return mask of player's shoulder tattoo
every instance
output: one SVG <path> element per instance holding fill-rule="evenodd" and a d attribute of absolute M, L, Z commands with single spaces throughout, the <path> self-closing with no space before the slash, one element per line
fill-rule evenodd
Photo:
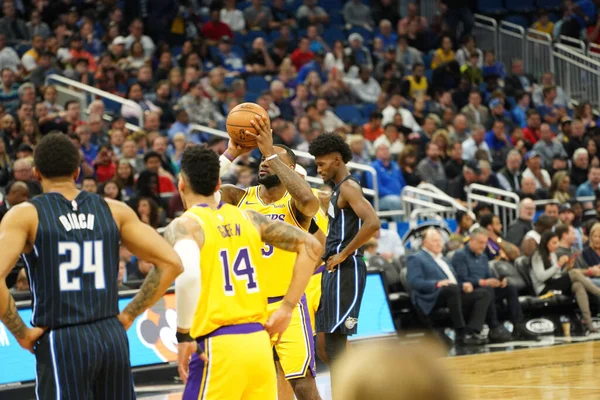
<path fill-rule="evenodd" d="M 180 240 L 187 238 L 193 239 L 200 242 L 203 238 L 203 232 L 202 228 L 198 222 L 184 216 L 175 219 L 166 227 L 163 236 L 172 246 Z"/>

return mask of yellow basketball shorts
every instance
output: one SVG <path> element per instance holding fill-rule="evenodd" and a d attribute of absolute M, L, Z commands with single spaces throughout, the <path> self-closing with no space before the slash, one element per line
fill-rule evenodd
<path fill-rule="evenodd" d="M 226 326 L 218 329 L 205 337 L 196 340 L 210 361 L 206 363 L 199 358 L 197 354 L 193 354 L 189 367 L 189 374 L 182 400 L 277 400 L 276 372 L 273 366 L 273 358 L 269 336 L 260 323 L 249 323 L 245 324 Z"/>
<path fill-rule="evenodd" d="M 306 300 L 306 296 L 304 294 L 301 300 L 292 313 L 292 318 L 289 326 L 286 331 L 282 334 L 279 344 L 275 344 L 278 337 L 272 337 L 271 340 L 274 346 L 282 368 L 285 374 L 285 378 L 289 380 L 306 377 L 309 372 L 316 377 L 315 348 L 314 350 L 313 331 L 310 319 L 309 307 Z M 268 298 L 268 311 L 270 315 L 279 308 L 282 297 Z"/>
<path fill-rule="evenodd" d="M 313 328 L 313 334 L 316 334 L 315 325 L 315 315 L 319 306 L 321 297 L 321 281 L 323 272 L 325 269 L 324 265 L 318 268 L 313 275 L 310 280 L 305 291 L 310 317 L 311 325 Z"/>

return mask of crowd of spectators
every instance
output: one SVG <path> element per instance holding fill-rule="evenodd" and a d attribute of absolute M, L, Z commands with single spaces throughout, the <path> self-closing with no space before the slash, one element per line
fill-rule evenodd
<path fill-rule="evenodd" d="M 474 18 L 466 0 L 442 0 L 441 15 L 429 21 L 420 15 L 418 5 L 396 0 L 362 0 L 244 1 L 147 1 L 144 8 L 126 8 L 118 1 L 33 0 L 29 2 L 3 0 L 0 27 L 0 185 L 4 195 L 0 213 L 42 192 L 33 175 L 32 154 L 39 137 L 56 130 L 66 133 L 81 150 L 81 189 L 128 203 L 145 222 L 159 229 L 184 209 L 176 189 L 181 154 L 186 146 L 205 145 L 222 154 L 227 141 L 193 129 L 194 124 L 223 129 L 228 111 L 245 100 L 258 103 L 269 113 L 275 141 L 303 151 L 323 131 L 334 131 L 348 139 L 355 162 L 376 168 L 381 210 L 400 210 L 402 188 L 427 181 L 466 205 L 466 185 L 478 183 L 517 193 L 523 200 L 522 213 L 503 243 L 514 243 L 515 249 L 497 243 L 492 250 L 514 262 L 516 252 L 539 257 L 545 265 L 553 258 L 538 246 L 549 226 L 532 227 L 531 200 L 551 200 L 561 207 L 553 218 L 576 213 L 569 223 L 575 228 L 579 251 L 595 242 L 580 229 L 584 217 L 595 218 L 596 201 L 575 202 L 575 197 L 595 197 L 600 183 L 599 133 L 597 117 L 588 102 L 573 108 L 568 93 L 555 84 L 551 71 L 537 77 L 529 75 L 518 58 L 504 67 L 491 49 L 480 48 L 471 33 Z M 140 107 L 122 106 L 96 99 L 84 110 L 77 99 L 66 101 L 48 78 L 53 73 L 131 100 Z M 245 187 L 254 183 L 261 154 L 257 150 L 241 158 L 224 180 Z M 123 284 L 142 279 L 152 266 L 122 248 Z M 384 255 L 388 262 L 403 255 L 393 250 L 400 238 L 382 231 L 367 253 Z M 475 220 L 494 244 L 501 233 L 482 214 Z M 366 187 L 374 187 L 372 175 L 356 173 Z M 535 25 L 541 30 L 550 29 L 544 15 Z M 599 276 L 595 253 L 586 260 L 596 259 L 589 276 Z M 301 160 L 310 175 L 314 175 L 314 164 Z M 457 269 L 456 281 L 464 273 Z"/>

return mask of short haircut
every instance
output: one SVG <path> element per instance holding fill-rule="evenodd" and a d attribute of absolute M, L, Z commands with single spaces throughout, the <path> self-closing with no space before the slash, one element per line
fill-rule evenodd
<path fill-rule="evenodd" d="M 37 169 L 44 178 L 70 177 L 75 174 L 79 168 L 80 162 L 80 156 L 79 151 L 71 141 L 67 135 L 60 133 L 51 133 L 42 138 L 36 148 L 34 154 L 34 162 Z"/>
<path fill-rule="evenodd" d="M 340 154 L 344 163 L 347 163 L 352 160 L 352 152 L 349 146 L 341 136 L 333 133 L 323 133 L 314 139 L 309 146 L 309 153 L 315 157 L 331 154 L 336 152 Z"/>
<path fill-rule="evenodd" d="M 154 151 L 148 151 L 144 156 L 144 163 L 147 163 L 148 160 L 152 158 L 157 158 L 160 160 L 162 160 L 162 158 L 160 154 L 158 152 Z"/>
<path fill-rule="evenodd" d="M 291 162 L 295 165 L 297 161 L 296 155 L 293 151 L 292 149 L 285 145 L 281 144 L 275 144 L 274 147 L 278 147 L 284 149 L 288 158 L 289 158 Z M 286 128 L 288 127 L 287 125 Z"/>
<path fill-rule="evenodd" d="M 562 236 L 568 233 L 570 228 L 570 226 L 565 224 L 559 224 L 559 225 L 555 227 L 555 232 L 559 239 L 559 240 L 562 239 Z"/>
<path fill-rule="evenodd" d="M 214 193 L 219 182 L 220 163 L 218 155 L 212 150 L 202 146 L 194 146 L 186 149 L 183 153 L 181 163 L 181 171 L 186 181 L 190 186 L 194 193 L 205 196 L 209 196 Z"/>
<path fill-rule="evenodd" d="M 480 226 L 485 228 L 493 223 L 494 214 L 485 214 L 480 217 Z"/>
<path fill-rule="evenodd" d="M 77 100 L 69 100 L 65 103 L 64 108 L 66 110 L 68 110 L 69 106 L 73 104 L 78 104 L 79 106 L 80 102 Z"/>
<path fill-rule="evenodd" d="M 475 229 L 470 233 L 470 237 L 473 238 L 474 238 L 477 236 L 483 235 L 487 237 L 488 235 L 489 237 L 489 233 L 486 228 L 480 227 Z"/>
<path fill-rule="evenodd" d="M 96 183 L 98 183 L 97 178 L 91 175 L 87 175 L 89 176 L 85 176 L 82 180 L 82 182 L 87 180 L 91 180 L 95 182 Z"/>

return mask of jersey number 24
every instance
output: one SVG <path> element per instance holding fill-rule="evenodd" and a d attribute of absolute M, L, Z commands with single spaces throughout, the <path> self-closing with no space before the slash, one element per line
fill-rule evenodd
<path fill-rule="evenodd" d="M 81 277 L 82 273 L 74 273 L 83 266 L 83 273 L 94 274 L 94 284 L 96 289 L 105 289 L 104 261 L 103 254 L 103 241 L 86 241 L 82 244 L 75 242 L 58 242 L 58 249 L 59 256 L 68 256 L 68 260 L 59 264 L 59 282 L 61 291 L 77 291 L 81 290 Z M 69 278 L 69 274 L 78 276 Z"/>

